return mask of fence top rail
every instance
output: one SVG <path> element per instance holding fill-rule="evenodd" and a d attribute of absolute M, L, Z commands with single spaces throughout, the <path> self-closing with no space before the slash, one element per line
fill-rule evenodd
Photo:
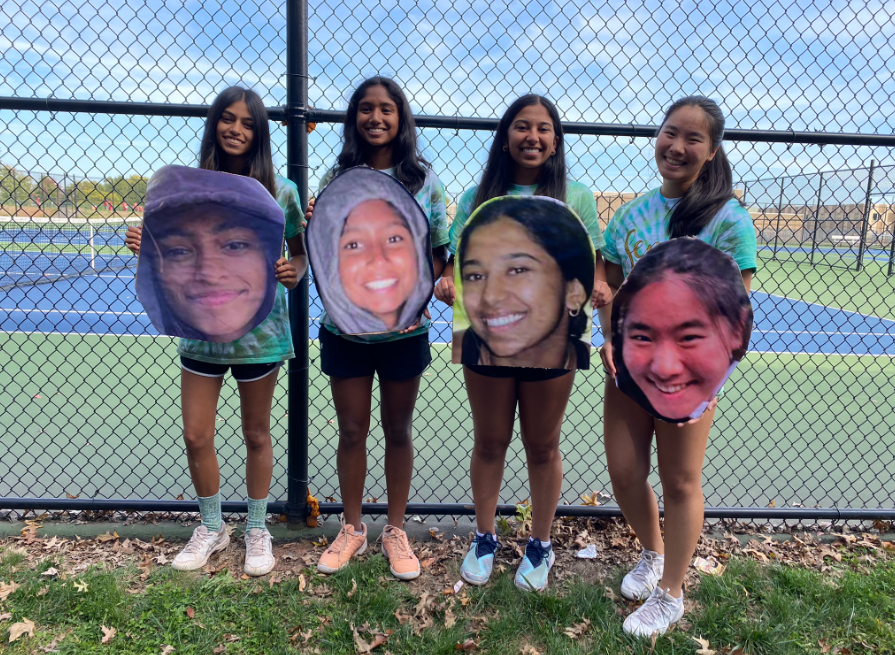
<path fill-rule="evenodd" d="M 851 173 L 862 171 L 869 171 L 871 167 L 868 165 L 858 167 L 816 171 L 812 172 L 768 177 L 744 180 L 740 180 L 738 184 L 755 184 L 765 182 L 778 182 L 782 180 L 809 177 L 813 177 L 819 175 L 833 175 Z M 895 165 L 891 164 L 882 165 L 875 163 L 873 167 L 875 171 L 879 171 L 883 169 L 888 169 L 895 168 Z"/>
<path fill-rule="evenodd" d="M 174 117 L 206 117 L 210 106 L 201 105 L 45 98 L 27 98 L 0 96 L 0 110 L 22 110 L 56 112 L 78 112 L 127 115 L 148 115 Z M 730 141 L 769 142 L 795 144 L 842 145 L 895 147 L 895 134 L 811 132 L 783 130 L 727 129 L 723 138 Z M 563 122 L 563 131 L 568 134 L 652 138 L 658 130 L 658 126 L 626 124 Z M 448 129 L 494 131 L 499 123 L 497 118 L 415 115 L 416 126 Z M 297 108 L 292 114 L 310 122 L 327 123 L 344 123 L 345 111 Z M 276 121 L 285 121 L 290 113 L 287 106 L 267 107 L 269 119 Z"/>

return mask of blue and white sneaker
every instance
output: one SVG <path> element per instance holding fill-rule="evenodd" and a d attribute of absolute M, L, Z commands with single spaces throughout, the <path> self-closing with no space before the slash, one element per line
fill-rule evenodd
<path fill-rule="evenodd" d="M 555 556 L 552 547 L 544 548 L 539 540 L 531 539 L 527 542 L 525 555 L 516 573 L 515 584 L 519 589 L 527 591 L 542 591 L 547 588 L 549 572 L 555 562 Z"/>
<path fill-rule="evenodd" d="M 476 535 L 468 552 L 461 565 L 461 576 L 467 583 L 478 586 L 486 583 L 490 577 L 493 569 L 494 555 L 496 550 L 500 545 L 494 535 L 489 532 L 481 536 Z"/>

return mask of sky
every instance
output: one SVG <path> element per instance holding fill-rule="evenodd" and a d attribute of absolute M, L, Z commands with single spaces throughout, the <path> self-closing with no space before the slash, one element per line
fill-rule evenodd
<path fill-rule="evenodd" d="M 895 134 L 895 6 L 881 2 L 813 2 L 802 0 L 739 2 L 584 1 L 420 0 L 413 3 L 361 0 L 309 0 L 309 97 L 314 108 L 343 110 L 356 83 L 373 74 L 391 75 L 402 85 L 415 112 L 432 115 L 497 117 L 516 96 L 533 91 L 554 99 L 565 121 L 658 124 L 666 107 L 678 97 L 696 92 L 718 100 L 727 117 L 727 127 Z M 269 107 L 285 102 L 285 2 L 66 0 L 48 2 L 7 0 L 0 11 L 0 95 L 207 104 L 227 85 L 244 84 L 259 92 Z M 10 111 L 0 111 L 0 162 L 22 169 L 76 177 L 147 174 L 168 163 L 195 164 L 203 120 Z M 871 161 L 895 164 L 888 148 L 726 143 L 737 182 L 804 174 L 787 185 L 794 197 L 809 198 L 816 186 L 816 171 L 863 167 Z M 641 192 L 658 184 L 651 139 L 568 136 L 569 175 L 599 191 Z M 453 199 L 479 178 L 492 133 L 426 129 L 420 132 L 424 151 Z M 312 192 L 339 150 L 342 126 L 320 125 L 310 137 L 310 172 Z M 285 172 L 285 128 L 272 124 L 275 163 Z M 861 186 L 858 174 L 844 177 L 850 195 Z"/>

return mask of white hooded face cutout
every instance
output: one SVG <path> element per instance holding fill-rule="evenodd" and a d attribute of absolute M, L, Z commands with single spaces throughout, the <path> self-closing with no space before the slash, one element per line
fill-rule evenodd
<path fill-rule="evenodd" d="M 410 193 L 397 180 L 386 174 L 367 167 L 355 167 L 339 174 L 324 189 L 316 200 L 313 215 L 306 232 L 310 260 L 317 287 L 327 314 L 342 334 L 364 334 L 396 332 L 410 327 L 417 322 L 432 294 L 434 286 L 428 221 L 423 211 Z"/>

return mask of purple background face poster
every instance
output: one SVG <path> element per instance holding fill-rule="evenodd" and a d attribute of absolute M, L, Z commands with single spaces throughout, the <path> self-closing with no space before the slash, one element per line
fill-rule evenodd
<path fill-rule="evenodd" d="M 685 237 L 671 240 L 655 246 L 637 262 L 613 300 L 612 319 L 612 355 L 617 372 L 616 385 L 657 419 L 678 423 L 696 419 L 704 412 L 747 351 L 753 323 L 753 312 L 740 270 L 731 257 L 698 239 Z"/>
<path fill-rule="evenodd" d="M 407 189 L 390 175 L 365 166 L 350 168 L 336 176 L 323 190 L 315 201 L 313 215 L 306 229 L 307 247 L 316 285 L 328 317 L 342 334 L 370 334 L 396 332 L 413 326 L 420 318 L 433 293 L 434 283 L 428 220 L 422 209 Z"/>
<path fill-rule="evenodd" d="M 145 308 L 154 327 L 163 334 L 220 343 L 235 341 L 259 325 L 271 313 L 276 295 L 275 263 L 283 253 L 284 213 L 270 193 L 254 178 L 180 166 L 167 166 L 155 173 L 148 185 L 136 286 L 138 298 Z"/>

